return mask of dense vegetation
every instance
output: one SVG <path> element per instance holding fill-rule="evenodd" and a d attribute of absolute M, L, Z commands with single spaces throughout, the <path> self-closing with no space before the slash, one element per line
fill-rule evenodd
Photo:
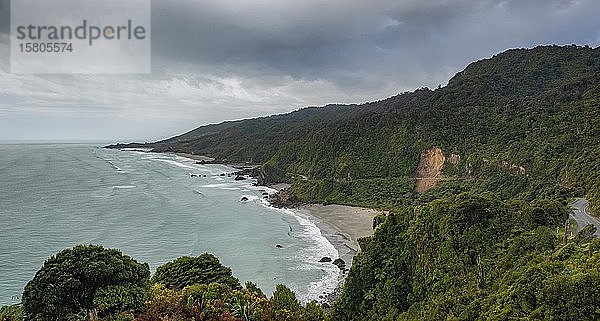
<path fill-rule="evenodd" d="M 296 173 L 314 180 L 372 179 L 409 178 L 414 176 L 422 151 L 432 146 L 440 147 L 448 158 L 452 153 L 461 157 L 456 164 L 446 164 L 443 171 L 445 177 L 471 179 L 470 184 L 460 184 L 461 190 L 494 191 L 506 198 L 517 197 L 528 200 L 549 197 L 581 196 L 589 192 L 593 210 L 598 207 L 600 168 L 600 48 L 544 46 L 528 50 L 514 49 L 472 64 L 452 78 L 447 86 L 433 90 L 425 88 L 364 105 L 333 105 L 320 108 L 307 108 L 287 114 L 202 127 L 180 136 L 145 146 L 160 151 L 176 151 L 207 155 L 222 159 L 264 163 L 265 182 L 287 180 Z M 387 193 L 405 194 L 405 185 L 397 184 Z M 348 203 L 363 203 L 362 199 L 350 199 Z M 359 190 L 364 182 L 357 182 Z"/>
<path fill-rule="evenodd" d="M 561 228 L 567 217 L 567 209 L 556 201 L 538 200 L 530 203 L 519 200 L 502 200 L 493 193 L 472 194 L 464 193 L 415 206 L 400 206 L 387 215 L 378 217 L 379 224 L 373 236 L 360 240 L 362 251 L 355 259 L 340 297 L 328 312 L 314 302 L 302 305 L 291 290 L 280 284 L 269 299 L 251 282 L 241 287 L 238 280 L 211 254 L 179 258 L 160 267 L 149 283 L 147 267 L 116 251 L 94 246 L 81 246 L 66 250 L 49 259 L 27 286 L 23 304 L 0 309 L 0 321 L 45 320 L 129 320 L 148 321 L 171 320 L 220 320 L 243 321 L 296 320 L 301 321 L 350 320 L 598 320 L 600 316 L 600 239 L 591 237 L 595 229 L 590 226 L 572 237 Z M 87 300 L 83 293 L 93 296 L 94 300 Z M 77 305 L 69 304 L 71 299 L 79 300 Z M 28 292 L 37 294 L 34 302 Z M 43 275 L 50 272 L 54 277 L 50 279 Z M 103 280 L 118 280 L 114 284 Z M 23 312 L 30 317 L 24 320 Z"/>
<path fill-rule="evenodd" d="M 271 298 L 267 298 L 259 288 L 249 282 L 244 288 L 234 289 L 226 285 L 218 283 L 192 285 L 179 290 L 168 289 L 161 284 L 154 284 L 151 289 L 151 299 L 147 302 L 145 310 L 135 318 L 139 321 L 188 320 L 258 321 L 263 320 L 268 321 L 272 320 L 311 321 L 323 320 L 324 314 L 323 309 L 314 302 L 310 302 L 304 306 L 297 300 L 294 293 L 283 285 L 278 285 Z"/>
<path fill-rule="evenodd" d="M 555 202 L 546 201 L 529 204 L 519 201 L 503 201 L 490 194 L 476 195 L 463 194 L 442 200 L 437 200 L 425 205 L 405 208 L 387 216 L 371 238 L 361 240 L 362 251 L 354 263 L 342 295 L 333 308 L 332 320 L 597 320 L 600 315 L 600 240 L 585 238 L 563 242 L 556 228 L 563 225 L 567 215 L 565 209 Z"/>
<path fill-rule="evenodd" d="M 238 279 L 232 276 L 231 269 L 222 265 L 216 257 L 207 253 L 194 257 L 182 257 L 160 266 L 151 280 L 148 265 L 139 263 L 119 251 L 92 245 L 81 245 L 63 251 L 48 259 L 25 288 L 22 304 L 0 307 L 0 321 L 48 321 L 52 320 L 69 321 L 161 321 L 165 320 L 178 321 L 190 320 L 201 321 L 217 320 L 238 321 L 317 321 L 325 319 L 323 309 L 313 301 L 303 306 L 291 290 L 279 284 L 270 299 L 254 284 L 249 282 L 242 288 Z"/>
<path fill-rule="evenodd" d="M 138 311 L 143 305 L 146 298 L 146 288 L 150 275 L 149 265 L 141 264 L 117 250 L 111 250 L 98 246 L 78 246 L 71 249 L 64 250 L 47 260 L 31 281 L 26 285 L 22 300 L 24 309 L 25 319 L 33 321 L 58 320 L 76 320 L 82 318 L 111 315 L 125 311 Z"/>
<path fill-rule="evenodd" d="M 196 257 L 181 257 L 172 262 L 169 262 L 159 267 L 152 279 L 153 283 L 160 283 L 171 289 L 180 289 L 196 284 L 203 284 L 207 285 L 213 283 L 217 283 L 229 286 L 234 289 L 241 288 L 239 280 L 232 275 L 231 269 L 220 264 L 219 260 L 211 254 L 206 253 Z"/>
<path fill-rule="evenodd" d="M 377 217 L 374 236 L 360 240 L 362 250 L 354 261 L 340 297 L 325 316 L 322 308 L 313 302 L 302 306 L 288 288 L 280 285 L 269 299 L 252 283 L 243 286 L 211 255 L 179 259 L 158 268 L 157 273 L 133 298 L 146 298 L 142 307 L 122 294 L 127 291 L 105 291 L 123 283 L 101 282 L 78 299 L 86 304 L 57 309 L 59 295 L 37 276 L 26 289 L 23 305 L 0 309 L 0 321 L 19 320 L 24 309 L 26 316 L 38 311 L 87 318 L 91 309 L 99 312 L 97 316 L 107 320 L 343 320 L 600 320 L 600 240 L 592 238 L 593 226 L 572 237 L 568 231 L 566 199 L 587 194 L 594 212 L 600 211 L 600 48 L 547 46 L 526 50 L 511 50 L 472 64 L 450 80 L 447 86 L 433 90 L 425 88 L 364 105 L 333 105 L 320 108 L 307 108 L 288 114 L 205 126 L 175 138 L 152 144 L 117 145 L 112 147 L 150 147 L 159 152 L 182 152 L 207 155 L 222 160 L 262 163 L 261 183 L 292 181 L 291 194 L 302 201 L 356 205 L 383 208 L 390 214 Z M 445 179 L 435 188 L 423 193 L 415 192 L 415 176 L 423 150 L 439 146 L 446 158 L 442 173 Z M 68 280 L 73 259 L 52 264 Z M 138 285 L 149 277 L 145 273 L 126 285 Z M 82 284 L 66 282 L 64 287 L 78 289 Z M 109 280 L 120 273 L 112 268 L 106 276 Z M 101 305 L 95 297 L 112 298 Z M 102 269 L 106 264 L 87 266 Z"/>

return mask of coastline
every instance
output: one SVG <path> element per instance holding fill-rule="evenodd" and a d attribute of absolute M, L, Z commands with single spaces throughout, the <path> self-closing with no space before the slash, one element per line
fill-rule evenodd
<path fill-rule="evenodd" d="M 301 217 L 311 222 L 320 231 L 320 235 L 326 239 L 338 252 L 338 257 L 322 257 L 331 259 L 327 264 L 332 264 L 339 270 L 335 288 L 321 289 L 318 298 L 314 299 L 328 309 L 341 294 L 347 277 L 355 257 L 360 251 L 359 239 L 373 234 L 373 218 L 383 211 L 367 208 L 333 204 L 329 205 L 317 204 L 305 204 L 279 207 L 272 204 L 269 199 L 264 203 L 270 207 L 293 212 L 295 216 Z M 290 187 L 289 183 L 281 183 L 262 186 L 278 193 Z M 335 261 L 341 259 L 344 265 L 339 265 Z"/>
<path fill-rule="evenodd" d="M 310 219 L 321 231 L 323 236 L 329 240 L 339 252 L 339 257 L 343 259 L 348 270 L 351 266 L 354 256 L 361 250 L 357 239 L 368 236 L 373 235 L 373 220 L 375 216 L 383 212 L 375 209 L 334 204 L 326 205 L 314 203 L 315 204 L 303 204 L 296 206 L 284 207 Z M 265 187 L 281 192 L 290 187 L 290 184 L 284 183 L 272 184 Z"/>
<path fill-rule="evenodd" d="M 210 157 L 199 155 L 190 154 L 186 153 L 179 153 L 175 152 L 177 153 L 171 153 L 173 154 L 182 157 L 190 159 L 196 161 L 206 161 L 211 162 L 209 161 L 214 161 L 215 159 Z"/>
<path fill-rule="evenodd" d="M 373 218 L 382 212 L 377 210 L 365 208 L 342 205 L 305 204 L 295 207 L 288 207 L 284 209 L 290 210 L 312 222 L 320 231 L 322 236 L 329 241 L 338 252 L 338 257 L 331 257 L 332 261 L 339 258 L 343 260 L 345 264 L 345 268 L 339 268 L 338 284 L 334 290 L 330 292 L 322 292 L 322 295 L 317 300 L 322 303 L 331 304 L 340 294 L 352 262 L 354 258 L 360 250 L 358 239 L 373 234 Z M 196 161 L 212 161 L 213 159 L 205 156 L 181 153 L 165 153 Z M 291 184 L 282 183 L 261 186 L 278 192 L 289 188 Z M 231 164 L 223 164 L 225 165 L 232 166 Z M 269 206 L 272 206 L 268 200 Z"/>
<path fill-rule="evenodd" d="M 343 205 L 339 205 L 305 204 L 298 207 L 288 208 L 310 218 L 322 232 L 323 236 L 329 240 L 339 252 L 339 256 L 345 261 L 348 269 L 350 268 L 353 258 L 360 250 L 359 245 L 357 240 L 362 237 L 372 235 L 372 231 L 373 218 L 381 212 L 373 209 Z M 213 161 L 215 159 L 207 156 L 184 153 L 171 153 L 178 156 L 196 161 Z M 279 191 L 289 188 L 291 184 L 285 183 L 271 184 L 261 187 L 270 188 Z M 224 164 L 234 168 L 235 164 Z"/>
<path fill-rule="evenodd" d="M 329 240 L 339 252 L 339 256 L 345 261 L 348 268 L 349 268 L 355 255 L 360 251 L 360 247 L 358 243 L 359 238 L 372 235 L 372 222 L 374 217 L 379 213 L 377 210 L 343 205 L 333 205 L 307 204 L 293 209 L 300 213 L 310 217 L 315 224 L 321 229 L 323 236 Z"/>
<path fill-rule="evenodd" d="M 327 239 L 334 247 L 338 252 L 338 257 L 345 262 L 345 268 L 339 270 L 337 285 L 334 289 L 328 292 L 322 292 L 317 301 L 326 307 L 331 305 L 341 294 L 345 281 L 354 259 L 360 250 L 358 239 L 367 236 L 372 235 L 372 219 L 380 212 L 372 209 L 338 205 L 305 204 L 301 206 L 291 209 L 300 215 L 305 216 L 317 226 L 321 232 L 321 235 Z M 334 260 L 338 258 L 330 258 Z"/>

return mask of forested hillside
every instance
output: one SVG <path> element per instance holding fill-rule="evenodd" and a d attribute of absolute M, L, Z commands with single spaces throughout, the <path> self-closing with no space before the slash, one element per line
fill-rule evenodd
<path fill-rule="evenodd" d="M 334 201 L 348 204 L 379 205 L 384 207 L 405 202 L 406 197 L 390 202 L 389 197 L 382 196 L 378 199 L 357 199 L 355 190 L 372 186 L 399 186 L 398 190 L 387 188 L 387 192 L 404 195 L 413 190 L 415 174 L 423 152 L 432 147 L 440 148 L 444 157 L 440 189 L 453 191 L 495 191 L 505 198 L 518 197 L 529 200 L 540 198 L 590 194 L 593 208 L 596 208 L 600 177 L 600 48 L 544 46 L 531 49 L 514 49 L 472 64 L 452 78 L 447 86 L 434 90 L 424 88 L 376 102 L 359 105 L 332 105 L 319 108 L 307 108 L 287 114 L 206 126 L 177 137 L 145 146 L 160 152 L 173 151 L 206 155 L 226 160 L 263 163 L 264 182 L 288 180 L 297 173 L 309 179 L 296 183 L 299 198 L 308 201 Z M 362 181 L 377 178 L 376 182 Z"/>
<path fill-rule="evenodd" d="M 364 105 L 335 105 L 307 108 L 289 114 L 204 126 L 180 136 L 152 144 L 118 144 L 110 148 L 150 147 L 159 152 L 178 152 L 215 157 L 218 161 L 262 163 L 259 183 L 291 181 L 290 197 L 302 201 L 346 204 L 384 208 L 389 211 L 375 218 L 375 235 L 359 240 L 361 250 L 354 260 L 340 297 L 328 307 L 316 303 L 300 304 L 291 290 L 281 285 L 269 299 L 252 282 L 244 286 L 211 254 L 181 258 L 160 267 L 151 279 L 148 266 L 116 251 L 95 247 L 77 247 L 63 251 L 47 261 L 25 289 L 23 304 L 0 308 L 0 321 L 29 320 L 276 320 L 318 321 L 391 320 L 600 320 L 600 242 L 592 225 L 572 235 L 566 202 L 569 197 L 588 195 L 597 214 L 600 207 L 600 48 L 547 46 L 530 49 L 511 50 L 472 64 L 452 78 L 445 87 L 432 90 L 425 88 Z M 93 262 L 83 269 L 80 262 Z"/>
<path fill-rule="evenodd" d="M 360 240 L 362 251 L 354 262 L 341 297 L 334 306 L 331 320 L 585 320 L 598 320 L 600 316 L 600 273 L 598 264 L 600 259 L 600 240 L 578 236 L 573 239 L 561 237 L 555 229 L 567 216 L 565 209 L 556 202 L 540 201 L 529 204 L 519 201 L 502 201 L 490 194 L 474 195 L 463 194 L 446 199 L 438 200 L 420 206 L 403 208 L 387 216 L 372 237 Z"/>
<path fill-rule="evenodd" d="M 360 240 L 362 250 L 354 261 L 340 297 L 330 307 L 311 302 L 305 305 L 300 304 L 291 290 L 280 284 L 269 299 L 250 281 L 242 287 L 231 271 L 210 254 L 203 254 L 197 257 L 182 257 L 160 266 L 151 279 L 148 264 L 138 262 L 118 251 L 95 246 L 80 246 L 64 250 L 47 260 L 26 287 L 21 304 L 0 308 L 0 321 L 46 320 L 159 321 L 170 320 L 251 321 L 456 320 L 599 320 L 600 313 L 600 239 L 581 233 L 572 237 L 556 227 L 562 225 L 567 215 L 566 209 L 558 202 L 549 200 L 529 202 L 516 200 L 504 201 L 491 193 L 474 194 L 464 193 L 416 206 L 399 207 L 376 220 L 380 223 L 373 236 Z"/>

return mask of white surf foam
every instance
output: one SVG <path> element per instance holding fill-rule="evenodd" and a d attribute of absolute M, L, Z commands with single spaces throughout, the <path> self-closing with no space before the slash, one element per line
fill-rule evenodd
<path fill-rule="evenodd" d="M 107 160 L 107 161 L 111 166 L 112 167 L 116 170 L 119 171 L 123 171 L 123 169 L 118 166 L 114 164 L 112 160 Z"/>
<path fill-rule="evenodd" d="M 255 201 L 259 202 L 263 200 L 259 197 L 255 195 L 243 194 L 239 197 L 242 198 L 244 197 L 248 199 L 247 202 L 251 202 Z"/>
<path fill-rule="evenodd" d="M 256 202 L 285 215 L 289 215 L 295 218 L 301 227 L 301 232 L 294 234 L 309 245 L 297 254 L 298 264 L 296 268 L 300 270 L 320 270 L 323 274 L 320 279 L 309 283 L 304 289 L 298 289 L 298 297 L 303 302 L 315 301 L 324 292 L 329 293 L 333 292 L 339 284 L 340 273 L 338 267 L 330 263 L 317 262 L 324 256 L 335 258 L 339 257 L 339 252 L 328 239 L 323 236 L 319 227 L 308 218 L 293 210 L 287 209 L 279 209 L 272 207 L 268 201 L 263 198 L 262 193 L 266 192 L 270 195 L 276 193 L 278 190 L 262 186 L 252 186 L 257 181 L 253 179 L 237 183 L 232 187 L 233 183 L 220 183 L 203 185 L 204 188 L 216 188 L 230 190 L 242 190 L 243 194 L 239 198 L 247 197 L 248 202 Z M 187 169 L 200 170 L 211 174 L 214 181 L 221 182 L 226 179 L 218 175 L 235 171 L 235 169 L 224 165 L 214 165 L 206 166 L 197 164 L 192 160 L 181 156 L 163 154 L 163 158 L 157 160 Z"/>
<path fill-rule="evenodd" d="M 305 296 L 300 298 L 305 302 L 312 300 L 317 300 L 322 293 L 332 293 L 338 287 L 340 272 L 338 267 L 330 263 L 324 263 L 318 262 L 321 258 L 327 256 L 335 259 L 339 256 L 339 252 L 328 239 L 323 236 L 320 229 L 313 222 L 297 213 L 292 210 L 290 210 L 303 228 L 307 239 L 307 244 L 311 240 L 315 241 L 316 246 L 307 248 L 301 251 L 301 255 L 303 259 L 303 263 L 299 268 L 306 269 L 319 269 L 325 272 L 320 280 L 309 283 Z"/>
<path fill-rule="evenodd" d="M 174 165 L 178 167 L 189 169 L 197 169 L 197 167 L 179 162 L 171 159 L 156 159 L 159 161 L 164 162 L 169 164 Z"/>
<path fill-rule="evenodd" d="M 221 183 L 219 184 L 210 184 L 204 185 L 201 187 L 208 188 L 221 188 L 229 186 L 230 185 L 225 183 Z"/>
<path fill-rule="evenodd" d="M 292 216 L 297 220 L 303 231 L 297 234 L 307 244 L 312 245 L 298 252 L 299 264 L 297 268 L 301 270 L 320 270 L 324 273 L 321 279 L 309 283 L 305 289 L 299 289 L 298 297 L 304 303 L 316 300 L 324 293 L 332 293 L 336 288 L 340 281 L 340 272 L 338 267 L 328 262 L 322 263 L 317 261 L 326 256 L 334 259 L 339 257 L 339 252 L 329 240 L 323 236 L 318 226 L 307 217 L 291 209 L 281 209 L 272 207 L 266 200 L 260 198 L 260 203 L 283 214 Z"/>
<path fill-rule="evenodd" d="M 137 186 L 129 185 L 117 185 L 119 186 L 114 186 L 111 188 L 116 189 L 131 189 L 136 187 Z"/>

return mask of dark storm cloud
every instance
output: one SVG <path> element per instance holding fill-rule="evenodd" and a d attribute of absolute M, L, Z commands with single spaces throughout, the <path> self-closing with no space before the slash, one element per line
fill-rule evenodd
<path fill-rule="evenodd" d="M 295 79 L 325 79 L 342 87 L 368 89 L 391 84 L 406 87 L 441 83 L 471 60 L 487 56 L 510 47 L 526 47 L 548 43 L 568 44 L 572 43 L 597 45 L 600 27 L 600 2 L 593 0 L 570 1 L 560 0 L 520 0 L 390 1 L 384 0 L 364 1 L 340 0 L 318 1 L 225 1 L 214 2 L 182 0 L 178 1 L 155 1 L 153 7 L 153 44 L 157 57 L 220 66 L 228 72 L 271 72 L 289 75 Z"/>
<path fill-rule="evenodd" d="M 361 89 L 366 91 L 387 86 L 391 89 L 397 85 L 398 90 L 441 83 L 469 62 L 512 47 L 528 47 L 540 44 L 582 44 L 597 45 L 600 37 L 600 1 L 594 0 L 373 0 L 366 1 L 348 0 L 290 0 L 284 1 L 262 0 L 248 1 L 154 0 L 152 4 L 153 40 L 154 62 L 160 66 L 167 66 L 175 61 L 196 64 L 213 73 L 238 74 L 259 78 L 264 74 L 289 76 L 293 79 L 312 81 L 322 79 L 349 90 Z M 8 28 L 8 0 L 0 0 L 0 30 L 6 32 Z"/>
<path fill-rule="evenodd" d="M 531 47 L 542 44 L 573 44 L 598 46 L 600 39 L 600 0 L 264 0 L 153 0 L 152 5 L 152 49 L 153 71 L 152 75 L 16 75 L 7 72 L 7 59 L 0 60 L 0 138 L 35 138 L 32 128 L 43 128 L 45 136 L 70 138 L 75 130 L 80 137 L 101 138 L 146 137 L 150 140 L 167 136 L 207 123 L 290 111 L 308 105 L 361 102 L 379 99 L 423 86 L 434 87 L 447 82 L 450 77 L 474 61 L 514 47 Z M 0 0 L 0 56 L 8 57 L 9 0 Z"/>

